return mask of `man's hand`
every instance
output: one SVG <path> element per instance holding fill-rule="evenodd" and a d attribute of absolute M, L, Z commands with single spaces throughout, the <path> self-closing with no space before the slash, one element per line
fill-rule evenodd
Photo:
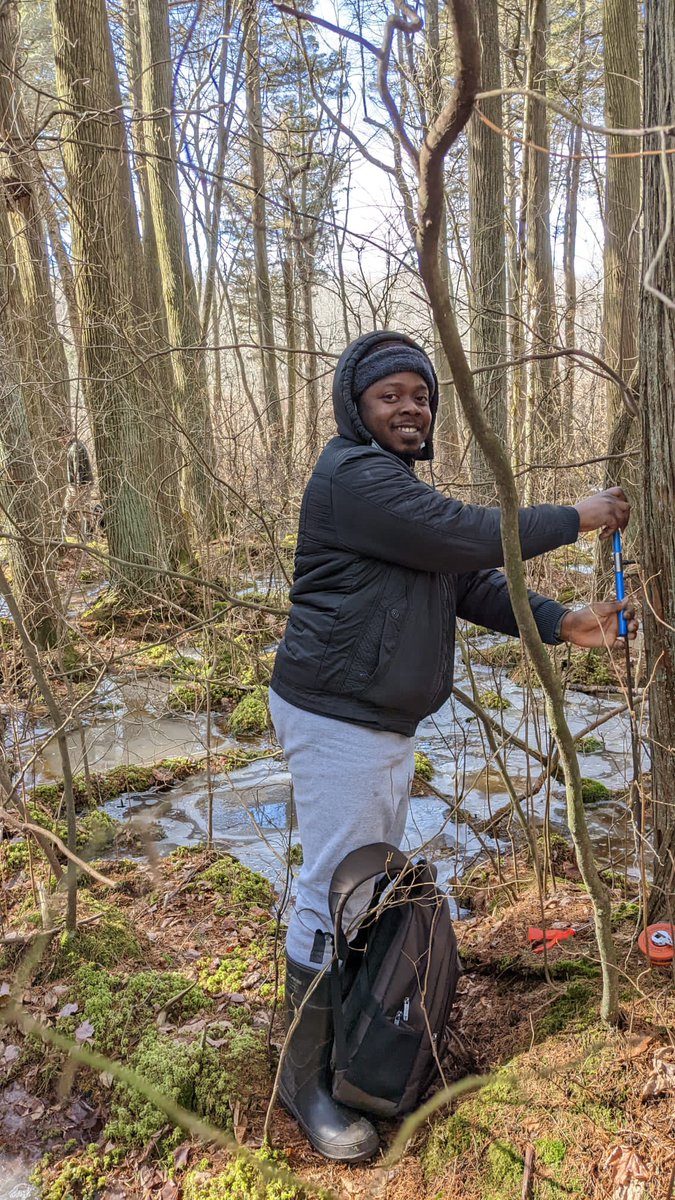
<path fill-rule="evenodd" d="M 606 646 L 610 648 L 623 639 L 618 636 L 618 612 L 623 609 L 627 624 L 629 640 L 635 640 L 639 624 L 630 601 L 614 601 L 597 603 L 579 610 L 568 612 L 563 619 L 560 630 L 561 639 L 574 645 L 586 648 Z"/>
<path fill-rule="evenodd" d="M 597 529 L 601 530 L 600 537 L 604 539 L 610 536 L 614 531 L 625 529 L 630 516 L 630 504 L 622 488 L 617 486 L 595 494 L 579 502 L 575 506 L 580 518 L 579 532 L 587 532 Z"/>

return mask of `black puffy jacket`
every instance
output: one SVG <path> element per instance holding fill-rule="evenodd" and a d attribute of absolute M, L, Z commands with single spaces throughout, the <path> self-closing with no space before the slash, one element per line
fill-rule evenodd
<path fill-rule="evenodd" d="M 412 736 L 419 721 L 439 708 L 452 692 L 455 616 L 460 616 L 503 633 L 518 635 L 503 573 L 493 569 L 503 564 L 499 509 L 467 505 L 441 494 L 415 476 L 411 465 L 373 443 L 357 412 L 351 386 L 357 361 L 379 341 L 396 339 L 414 345 L 406 336 L 385 331 L 362 336 L 344 352 L 336 368 L 332 396 L 339 434 L 327 444 L 313 471 L 302 501 L 289 620 L 275 663 L 271 687 L 285 700 L 310 712 Z M 527 559 L 577 539 L 579 518 L 573 507 L 543 505 L 520 510 L 521 550 Z M 531 605 L 543 640 L 554 644 L 557 623 L 566 610 L 553 600 L 531 593 Z M 419 457 L 432 457 L 431 436 Z M 438 393 L 430 399 L 435 421 Z"/>

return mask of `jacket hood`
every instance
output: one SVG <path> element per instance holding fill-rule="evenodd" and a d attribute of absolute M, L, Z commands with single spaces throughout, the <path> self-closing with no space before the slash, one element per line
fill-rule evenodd
<path fill-rule="evenodd" d="M 396 342 L 417 349 L 426 355 L 426 351 L 406 334 L 383 330 L 363 335 L 350 344 L 341 355 L 335 370 L 332 393 L 333 405 L 339 435 L 349 440 L 369 445 L 373 442 L 372 435 L 368 432 L 359 415 L 353 390 L 353 383 L 357 364 L 380 343 Z M 424 446 L 414 457 L 417 461 L 429 461 L 433 459 L 433 437 L 438 405 L 438 381 L 430 359 L 430 366 L 434 381 L 434 388 L 430 401 L 432 419 L 430 431 Z"/>

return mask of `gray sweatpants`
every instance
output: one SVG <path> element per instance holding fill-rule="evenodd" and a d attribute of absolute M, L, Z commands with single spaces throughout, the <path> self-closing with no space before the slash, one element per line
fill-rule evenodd
<path fill-rule="evenodd" d="M 292 777 L 295 806 L 304 859 L 299 878 L 295 908 L 289 921 L 286 944 L 289 956 L 299 964 L 319 968 L 323 963 L 310 960 L 317 930 L 329 933 L 332 927 L 327 898 L 333 871 L 346 854 L 363 845 L 384 841 L 399 847 L 405 830 L 414 765 L 414 738 L 357 725 L 308 712 L 286 702 L 270 689 L 269 697 L 272 720 Z M 346 908 L 344 928 L 353 933 L 372 893 L 372 885 L 364 885 Z M 327 941 L 325 963 L 330 956 L 332 944 Z"/>

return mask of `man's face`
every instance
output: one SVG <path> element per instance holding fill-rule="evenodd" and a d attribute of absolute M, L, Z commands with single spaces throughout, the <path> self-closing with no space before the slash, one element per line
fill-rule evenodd
<path fill-rule="evenodd" d="M 428 386 L 417 373 L 406 371 L 383 377 L 364 391 L 358 402 L 358 410 L 364 424 L 375 440 L 382 448 L 401 455 L 412 455 L 419 451 L 430 431 L 432 419 Z"/>

